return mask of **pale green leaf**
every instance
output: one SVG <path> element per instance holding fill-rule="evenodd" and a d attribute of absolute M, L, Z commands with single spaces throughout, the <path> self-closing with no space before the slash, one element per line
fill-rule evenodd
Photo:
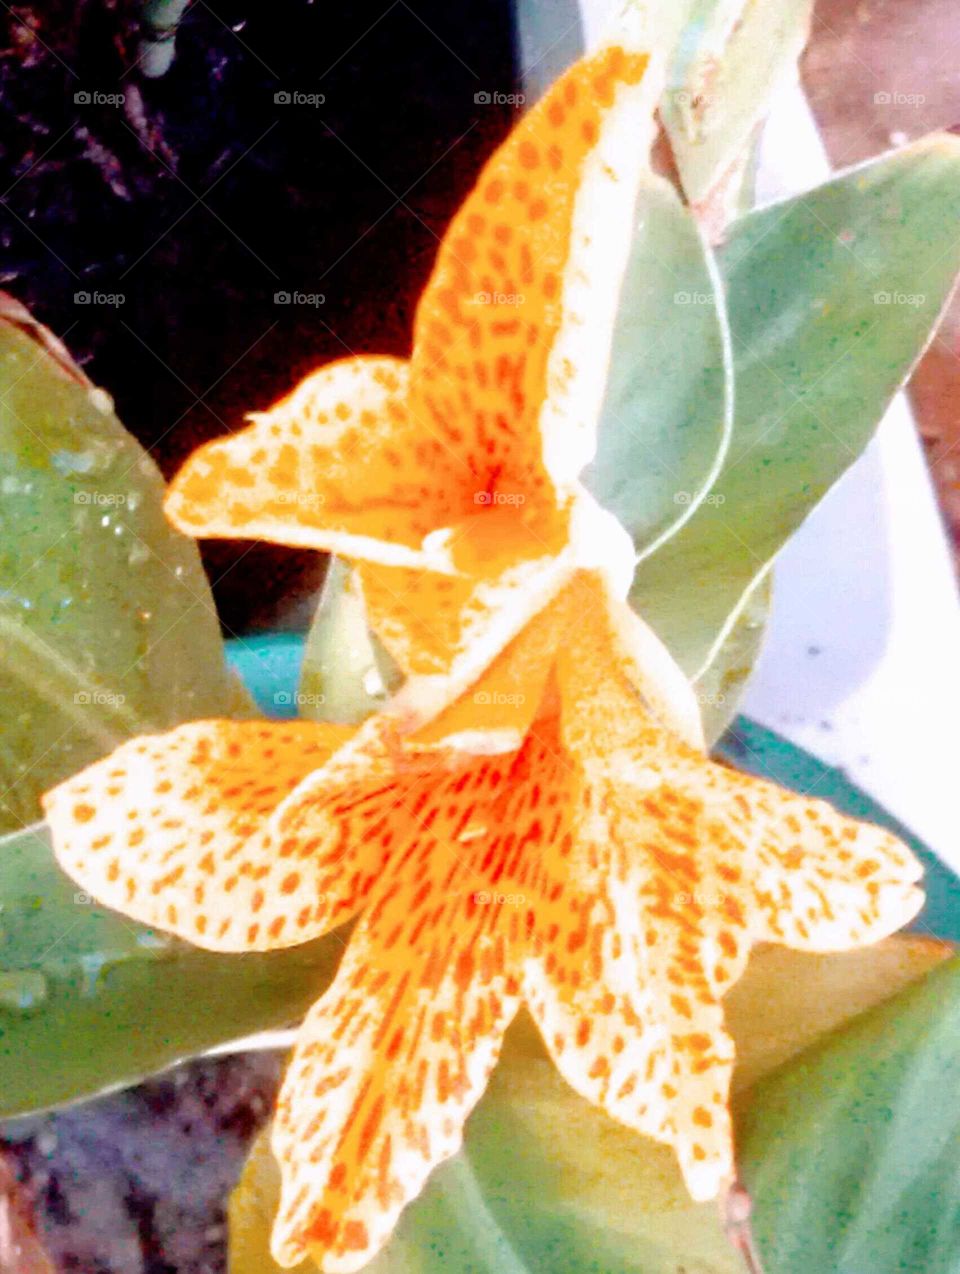
<path fill-rule="evenodd" d="M 91 385 L 62 349 L 14 303 L 7 302 L 0 317 L 0 830 L 19 827 L 38 818 L 38 794 L 136 733 L 160 729 L 190 718 L 231 713 L 247 704 L 226 666 L 216 614 L 195 544 L 172 529 L 162 513 L 163 482 L 153 462 L 118 422 L 107 394 Z"/>
<path fill-rule="evenodd" d="M 845 173 L 807 194 L 747 215 L 733 225 L 719 261 L 725 281 L 735 369 L 735 415 L 733 436 L 720 476 L 689 522 L 638 568 L 630 599 L 692 678 L 702 678 L 736 619 L 746 593 L 824 494 L 864 449 L 891 397 L 903 383 L 931 335 L 960 267 L 960 140 L 940 134 Z"/>

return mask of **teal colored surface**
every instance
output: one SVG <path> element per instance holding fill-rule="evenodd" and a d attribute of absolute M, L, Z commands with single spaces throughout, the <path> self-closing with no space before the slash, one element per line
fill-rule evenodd
<path fill-rule="evenodd" d="M 926 906 L 912 926 L 913 930 L 931 933 L 942 939 L 960 942 L 960 880 L 898 820 L 847 779 L 842 770 L 829 766 L 787 740 L 743 716 L 738 716 L 714 747 L 714 755 L 737 768 L 770 779 L 794 791 L 814 793 L 845 813 L 886 827 L 902 838 L 920 858 L 925 868 Z M 294 716 L 293 700 L 298 684 L 303 651 L 303 638 L 295 634 L 264 635 L 257 638 L 227 642 L 228 658 L 253 693 L 259 706 L 271 715 Z"/>
<path fill-rule="evenodd" d="M 277 718 L 285 719 L 297 716 L 295 695 L 299 682 L 304 650 L 304 637 L 299 634 L 278 633 L 231 639 L 226 643 L 229 662 L 236 670 L 252 694 L 259 709 L 265 714 Z"/>

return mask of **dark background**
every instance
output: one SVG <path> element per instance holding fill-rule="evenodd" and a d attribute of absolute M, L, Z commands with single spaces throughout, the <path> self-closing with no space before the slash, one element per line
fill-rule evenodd
<path fill-rule="evenodd" d="M 133 0 L 47 0 L 4 10 L 0 43 L 0 283 L 60 335 L 94 381 L 110 390 L 125 426 L 151 451 L 167 478 L 199 442 L 241 426 L 244 412 L 266 406 L 317 364 L 354 352 L 408 353 L 413 311 L 447 222 L 487 156 L 513 123 L 516 107 L 475 103 L 476 92 L 516 92 L 509 5 L 503 0 L 453 4 L 445 0 L 382 0 L 341 5 L 325 0 L 194 0 L 179 29 L 174 64 L 162 79 L 146 79 L 138 66 L 140 5 Z M 209 542 L 201 547 L 227 631 L 300 621 L 323 566 L 317 555 L 243 543 Z M 323 305 L 277 304 L 277 292 L 323 294 Z M 275 102 L 277 92 L 325 95 L 322 106 Z M 77 303 L 76 293 L 121 294 L 124 304 Z M 123 104 L 76 100 L 83 93 L 126 96 Z"/>

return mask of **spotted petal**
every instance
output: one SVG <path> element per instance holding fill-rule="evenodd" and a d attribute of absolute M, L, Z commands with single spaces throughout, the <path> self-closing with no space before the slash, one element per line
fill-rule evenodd
<path fill-rule="evenodd" d="M 464 1121 L 482 1092 L 497 1057 L 504 1031 L 519 1005 L 519 981 L 509 968 L 518 919 L 477 887 L 489 880 L 488 839 L 470 829 L 476 814 L 503 785 L 509 761 L 490 760 L 450 773 L 435 783 L 415 815 L 397 820 L 402 850 L 377 887 L 351 941 L 334 983 L 305 1021 L 280 1097 L 273 1144 L 283 1169 L 283 1195 L 273 1241 L 275 1259 L 288 1266 L 311 1254 L 324 1271 L 355 1271 L 385 1242 L 402 1207 L 418 1193 L 432 1168 L 460 1148 Z"/>
<path fill-rule="evenodd" d="M 403 800 L 416 800 L 416 774 L 399 790 L 395 784 L 395 752 L 383 723 L 376 720 L 355 735 L 346 727 L 304 722 L 201 721 L 132 741 L 45 795 L 44 804 L 58 859 L 66 871 L 97 900 L 143 922 L 172 932 L 202 947 L 225 951 L 267 950 L 306 942 L 356 914 L 390 856 Z"/>
<path fill-rule="evenodd" d="M 169 517 L 182 530 L 194 536 L 259 539 L 396 563 L 425 563 L 419 548 L 426 533 L 448 523 L 459 511 L 455 492 L 463 486 L 466 467 L 458 455 L 411 416 L 408 399 L 408 367 L 402 360 L 384 357 L 358 357 L 335 362 L 311 375 L 272 409 L 254 416 L 251 426 L 197 450 L 171 484 L 166 506 Z"/>
<path fill-rule="evenodd" d="M 629 249 L 639 178 L 647 163 L 656 91 L 646 73 L 648 58 L 645 51 L 612 44 L 575 63 L 525 116 L 488 163 L 449 227 L 417 313 L 410 386 L 414 411 L 468 461 L 476 490 L 550 502 L 552 491 L 570 486 L 593 454 L 619 293 Z"/>

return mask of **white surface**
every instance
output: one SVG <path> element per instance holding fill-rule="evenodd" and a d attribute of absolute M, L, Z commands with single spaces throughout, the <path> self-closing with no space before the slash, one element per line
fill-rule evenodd
<path fill-rule="evenodd" d="M 952 566 L 931 485 L 906 398 L 896 397 L 873 443 L 811 516 L 778 559 L 774 579 L 774 603 L 764 648 L 741 709 L 830 763 L 839 766 L 937 851 L 955 869 L 960 869 L 960 840 L 955 791 L 960 757 L 960 610 Z M 764 134 L 760 184 L 763 201 L 808 189 L 827 177 L 830 168 L 811 114 L 798 87 L 781 94 Z"/>

